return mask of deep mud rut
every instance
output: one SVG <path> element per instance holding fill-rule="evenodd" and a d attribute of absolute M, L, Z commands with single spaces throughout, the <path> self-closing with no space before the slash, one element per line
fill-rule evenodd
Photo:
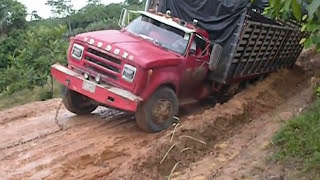
<path fill-rule="evenodd" d="M 56 111 L 61 100 L 56 99 L 45 102 L 36 102 L 0 112 L 0 179 L 167 179 L 170 175 L 170 179 L 267 179 L 274 176 L 290 177 L 283 169 L 270 167 L 264 161 L 270 152 L 265 148 L 273 143 L 270 140 L 275 131 L 280 127 L 282 122 L 299 113 L 312 101 L 311 73 L 297 67 L 289 70 L 285 69 L 272 74 L 263 81 L 249 87 L 224 104 L 204 106 L 193 105 L 185 106 L 178 125 L 166 131 L 156 134 L 147 134 L 138 129 L 132 115 L 103 108 L 98 109 L 93 115 L 80 117 L 72 114 L 61 108 L 57 118 L 63 129 L 59 127 L 55 121 Z"/>

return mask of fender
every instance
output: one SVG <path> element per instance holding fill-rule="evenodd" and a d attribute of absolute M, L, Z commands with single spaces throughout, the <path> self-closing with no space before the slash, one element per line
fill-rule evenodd
<path fill-rule="evenodd" d="M 141 95 L 141 97 L 145 100 L 149 98 L 158 88 L 164 85 L 168 85 L 173 87 L 177 95 L 179 94 L 180 89 L 179 85 L 180 79 L 179 72 L 178 72 L 176 67 L 166 67 L 168 68 L 164 68 L 153 70 L 153 73 L 150 75 L 149 76 L 147 83 L 145 87 L 149 87 L 145 89 Z"/>

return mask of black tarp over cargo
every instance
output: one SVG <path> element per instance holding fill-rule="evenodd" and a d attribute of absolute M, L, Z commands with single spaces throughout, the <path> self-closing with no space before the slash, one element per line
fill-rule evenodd
<path fill-rule="evenodd" d="M 181 18 L 186 21 L 191 22 L 196 18 L 199 22 L 199 26 L 207 30 L 210 34 L 210 39 L 217 43 L 222 45 L 226 43 L 230 37 L 234 32 L 239 21 L 241 21 L 241 17 L 245 12 L 249 2 L 248 0 L 191 0 L 161 0 L 159 4 L 159 11 L 164 13 L 168 10 L 172 11 L 171 12 L 172 16 Z"/>
<path fill-rule="evenodd" d="M 307 35 L 301 32 L 299 26 L 294 23 L 292 24 L 284 22 L 279 23 L 260 14 L 268 3 L 267 0 L 256 0 L 257 2 L 251 6 L 249 0 L 160 0 L 158 10 L 164 13 L 170 9 L 172 16 L 178 17 L 186 21 L 191 22 L 197 18 L 199 26 L 207 30 L 210 35 L 210 40 L 215 43 L 220 44 L 223 48 L 222 55 L 217 69 L 209 72 L 209 79 L 221 83 L 229 83 L 237 81 L 250 76 L 259 76 L 262 74 L 268 73 L 284 67 L 291 67 L 295 62 L 302 49 L 302 45 L 298 42 Z"/>

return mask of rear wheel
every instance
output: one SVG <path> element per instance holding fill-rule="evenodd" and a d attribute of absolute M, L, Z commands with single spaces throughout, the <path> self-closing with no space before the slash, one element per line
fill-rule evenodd
<path fill-rule="evenodd" d="M 83 95 L 71 90 L 66 87 L 63 87 L 62 92 L 63 98 L 62 96 L 63 103 L 65 106 L 69 111 L 78 115 L 84 115 L 89 114 L 93 111 L 98 107 L 98 105 L 93 103 L 89 98 Z"/>
<path fill-rule="evenodd" d="M 174 117 L 178 115 L 179 107 L 178 100 L 176 95 L 174 91 L 168 87 L 161 87 L 145 102 L 139 107 L 136 113 L 136 121 L 138 126 L 142 129 L 147 132 L 158 132 L 166 129 L 176 121 Z"/>

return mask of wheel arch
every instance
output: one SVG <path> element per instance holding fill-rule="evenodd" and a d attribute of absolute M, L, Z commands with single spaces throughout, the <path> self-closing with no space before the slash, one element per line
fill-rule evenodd
<path fill-rule="evenodd" d="M 145 89 L 145 90 L 141 95 L 141 96 L 143 99 L 147 99 L 157 90 L 162 87 L 168 87 L 172 89 L 176 94 L 178 97 L 179 91 L 179 79 L 177 75 L 174 73 L 170 72 L 165 75 L 165 76 L 161 74 L 153 75 L 155 76 L 147 86 L 149 87 Z"/>
<path fill-rule="evenodd" d="M 154 92 L 163 87 L 168 87 L 174 91 L 177 96 L 178 96 L 177 91 L 178 93 L 178 88 L 177 84 L 173 81 L 167 81 L 160 83 L 156 86 L 155 86 L 151 89 L 145 93 L 143 98 L 146 99 L 148 99 Z"/>
<path fill-rule="evenodd" d="M 172 83 L 166 83 L 159 85 L 156 89 L 156 90 L 163 87 L 167 87 L 171 89 L 176 93 L 177 93 L 177 87 Z"/>

